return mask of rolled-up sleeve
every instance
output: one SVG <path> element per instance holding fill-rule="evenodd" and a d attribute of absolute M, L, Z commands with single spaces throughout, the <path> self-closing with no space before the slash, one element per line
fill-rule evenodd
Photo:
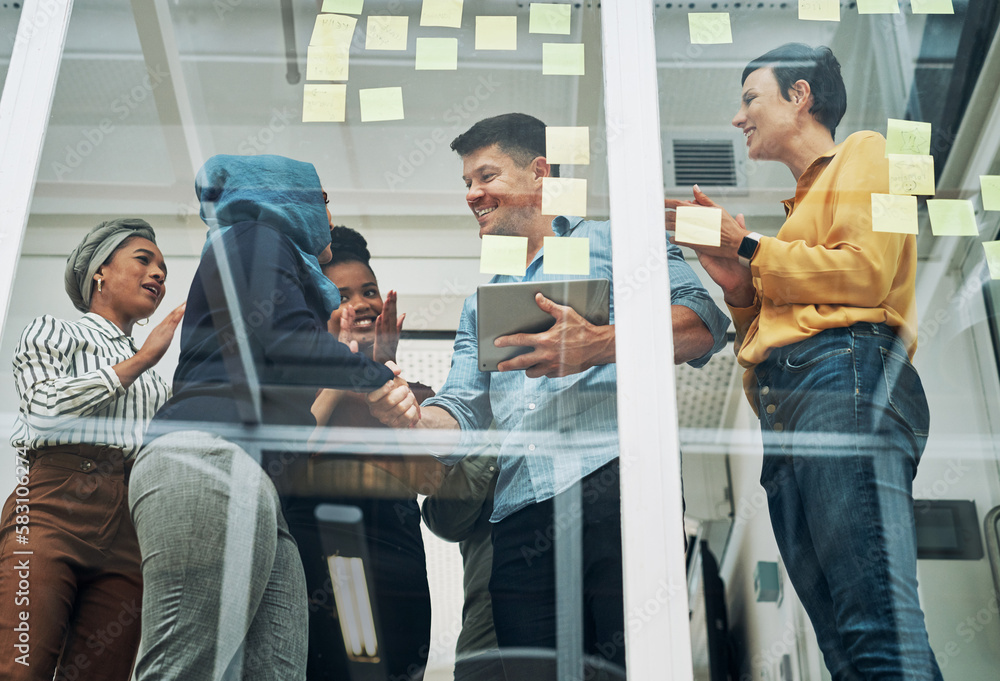
<path fill-rule="evenodd" d="M 685 260 L 681 251 L 677 246 L 667 242 L 669 275 L 671 292 L 671 304 L 688 307 L 701 319 L 712 335 L 714 344 L 711 349 L 700 357 L 688 362 L 690 366 L 697 368 L 705 365 L 714 354 L 722 350 L 726 344 L 726 334 L 731 322 L 714 302 L 690 266 Z"/>

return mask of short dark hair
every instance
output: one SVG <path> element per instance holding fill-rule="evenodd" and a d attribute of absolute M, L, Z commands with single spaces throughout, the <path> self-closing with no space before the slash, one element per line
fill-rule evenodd
<path fill-rule="evenodd" d="M 451 142 L 451 149 L 463 157 L 481 149 L 495 144 L 520 167 L 527 167 L 536 157 L 546 157 L 546 143 L 545 124 L 540 120 L 530 115 L 519 113 L 508 113 L 481 120 Z M 550 165 L 550 176 L 559 177 L 558 165 Z"/>
<path fill-rule="evenodd" d="M 358 262 L 366 266 L 373 273 L 370 263 L 371 255 L 367 247 L 367 241 L 358 231 L 344 226 L 333 226 L 330 230 L 332 257 L 331 261 L 323 266 L 325 268 L 347 262 Z"/>
<path fill-rule="evenodd" d="M 813 97 L 813 104 L 809 112 L 835 136 L 835 130 L 845 113 L 847 104 L 846 90 L 842 76 L 840 64 L 829 47 L 821 46 L 816 48 L 800 43 L 788 43 L 768 52 L 750 62 L 742 73 L 741 86 L 751 73 L 762 68 L 771 68 L 783 96 L 790 101 L 789 92 L 797 80 L 804 80 L 809 83 Z"/>

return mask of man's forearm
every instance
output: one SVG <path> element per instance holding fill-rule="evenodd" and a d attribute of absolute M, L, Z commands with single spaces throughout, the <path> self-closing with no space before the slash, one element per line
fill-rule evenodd
<path fill-rule="evenodd" d="M 701 357 L 710 351 L 714 345 L 714 338 L 702 319 L 690 308 L 681 305 L 672 305 L 671 310 L 675 364 L 682 364 Z"/>
<path fill-rule="evenodd" d="M 435 406 L 428 406 L 426 407 L 421 407 L 421 417 L 415 426 L 419 428 L 438 429 L 459 429 L 459 423 L 446 409 Z"/>

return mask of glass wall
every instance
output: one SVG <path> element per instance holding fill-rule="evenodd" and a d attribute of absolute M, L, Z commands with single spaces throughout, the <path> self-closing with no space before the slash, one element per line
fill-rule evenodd
<path fill-rule="evenodd" d="M 879 643 L 851 633 L 858 623 L 892 633 L 893 645 L 907 646 L 906 620 L 921 629 L 912 599 L 879 616 L 874 595 L 878 551 L 895 571 L 916 542 L 916 586 L 932 653 L 945 679 L 985 678 L 996 665 L 997 615 L 996 508 L 1000 499 L 997 440 L 996 276 L 987 263 L 996 246 L 998 217 L 989 194 L 996 170 L 996 6 L 985 2 L 910 2 L 658 3 L 655 14 L 664 182 L 668 205 L 677 205 L 678 240 L 700 239 L 685 211 L 723 207 L 721 243 L 731 249 L 685 248 L 686 257 L 723 256 L 749 287 L 749 296 L 717 269 L 708 289 L 733 308 L 738 358 L 728 352 L 725 394 L 736 400 L 713 409 L 714 424 L 680 420 L 689 531 L 701 549 L 691 562 L 692 633 L 696 678 L 819 679 L 851 667 L 864 678 L 866 664 L 893 658 Z M 920 438 L 902 458 L 902 490 L 908 488 L 911 462 L 920 458 L 910 500 L 889 511 L 890 492 L 880 491 L 881 512 L 863 511 L 854 493 L 865 485 L 849 475 L 852 460 L 879 477 L 904 440 L 876 446 L 872 457 L 853 460 L 834 444 L 873 442 L 858 435 L 864 427 L 834 421 L 841 388 L 844 366 L 837 365 L 837 332 L 861 338 L 872 322 L 884 341 L 909 350 L 929 405 L 930 433 L 920 457 Z M 832 48 L 846 89 L 846 110 L 832 139 L 808 128 L 834 105 L 811 106 L 828 91 L 816 51 L 788 48 L 743 71 L 751 61 L 791 42 Z M 884 242 L 907 252 L 888 271 L 908 274 L 906 315 L 886 311 L 886 291 L 899 291 L 895 284 L 866 292 Z M 904 665 L 910 678 L 936 678 L 925 646 L 914 644 Z M 884 379 L 875 403 L 894 392 L 919 395 L 919 385 L 902 382 L 878 361 Z M 899 231 L 915 235 L 886 237 L 884 221 L 895 214 Z M 857 368 L 864 364 L 860 344 L 849 348 Z M 781 55 L 793 63 L 778 86 Z M 880 528 L 865 549 L 862 528 Z M 741 240 L 749 231 L 759 238 L 759 250 Z M 738 265 L 736 250 L 742 242 L 749 265 Z M 818 470 L 837 472 L 817 487 Z M 864 169 L 864 145 L 872 145 L 870 167 Z M 872 391 L 858 382 L 857 400 Z M 836 515 L 847 499 L 853 513 Z M 858 612 L 858 593 L 871 608 Z M 905 212 L 880 208 L 886 200 Z M 807 411 L 819 402 L 821 415 Z"/>

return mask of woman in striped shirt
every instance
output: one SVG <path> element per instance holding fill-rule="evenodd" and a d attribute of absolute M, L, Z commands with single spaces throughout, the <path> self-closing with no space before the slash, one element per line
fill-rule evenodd
<path fill-rule="evenodd" d="M 90 680 L 127 681 L 140 637 L 141 586 L 139 549 L 127 505 L 127 477 L 149 419 L 169 396 L 169 386 L 150 369 L 162 358 L 183 315 L 183 306 L 171 312 L 138 349 L 131 336 L 134 323 L 155 313 L 165 291 L 166 268 L 151 227 L 140 219 L 120 219 L 102 223 L 90 231 L 67 260 L 65 286 L 82 319 L 68 322 L 46 315 L 33 320 L 22 334 L 13 359 L 15 383 L 20 399 L 19 415 L 11 441 L 18 453 L 17 486 L 4 506 L 0 523 L 0 662 L 0 676 L 13 681 Z"/>

